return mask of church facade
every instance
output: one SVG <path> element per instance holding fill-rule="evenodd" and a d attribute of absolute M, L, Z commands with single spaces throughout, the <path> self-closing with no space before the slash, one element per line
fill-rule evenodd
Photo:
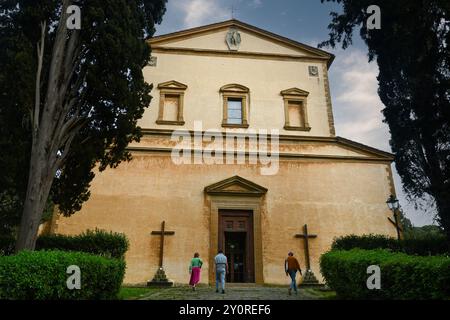
<path fill-rule="evenodd" d="M 161 264 L 168 278 L 177 283 L 189 283 L 188 265 L 195 251 L 204 260 L 201 283 L 214 283 L 214 257 L 219 249 L 223 249 L 229 260 L 230 270 L 227 281 L 275 284 L 285 284 L 284 261 L 288 251 L 293 251 L 304 270 L 308 266 L 321 282 L 319 256 L 329 249 L 334 238 L 342 235 L 375 233 L 396 236 L 396 230 L 387 219 L 390 214 L 385 201 L 395 191 L 391 170 L 392 154 L 336 136 L 327 74 L 333 60 L 333 55 L 236 20 L 218 23 L 155 37 L 148 41 L 152 48 L 152 58 L 144 70 L 145 79 L 154 85 L 151 103 L 140 122 L 144 134 L 140 142 L 129 146 L 134 160 L 97 174 L 91 186 L 91 196 L 80 211 L 68 218 L 57 216 L 52 224 L 52 233 L 75 234 L 94 228 L 126 233 L 131 246 L 126 255 L 127 269 L 124 283 L 140 284 L 152 279 Z M 163 240 L 160 233 L 163 221 L 165 230 Z"/>

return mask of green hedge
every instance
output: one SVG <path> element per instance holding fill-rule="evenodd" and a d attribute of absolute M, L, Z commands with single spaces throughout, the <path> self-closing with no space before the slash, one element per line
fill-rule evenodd
<path fill-rule="evenodd" d="M 68 235 L 47 235 L 38 237 L 35 250 L 50 250 L 73 251 L 84 252 L 107 257 L 120 258 L 124 258 L 125 254 L 129 247 L 129 243 L 126 236 L 121 233 L 114 233 L 96 229 L 95 231 L 89 230 L 81 234 L 72 236 Z M 15 243 L 15 239 L 8 237 L 0 237 L 0 255 L 9 255 L 14 253 Z"/>
<path fill-rule="evenodd" d="M 76 251 L 90 253 L 102 256 L 118 258 L 123 258 L 129 246 L 128 240 L 124 234 L 103 231 L 98 229 L 94 231 L 89 230 L 79 235 L 70 236 L 66 235 L 51 235 L 41 236 L 37 239 L 36 246 L 36 250 L 51 250 Z"/>
<path fill-rule="evenodd" d="M 423 257 L 391 252 L 387 250 L 368 250 L 354 249 L 348 251 L 332 250 L 322 255 L 320 261 L 321 272 L 328 286 L 337 292 L 338 297 L 346 299 L 448 299 L 450 295 L 450 258 L 442 256 Z M 371 265 L 378 265 L 381 270 L 381 290 L 369 290 L 366 283 L 369 275 L 366 268 Z"/>
<path fill-rule="evenodd" d="M 79 252 L 45 251 L 23 251 L 16 255 L 0 257 L 0 299 L 25 300 L 53 300 L 57 299 L 70 300 L 111 299 L 116 299 L 123 280 L 125 269 L 125 263 L 123 259 L 107 258 Z M 79 266 L 81 273 L 81 289 L 68 290 L 66 282 L 70 274 L 66 274 L 67 268 L 72 265 Z"/>
<path fill-rule="evenodd" d="M 381 235 L 375 235 L 371 234 L 361 236 L 351 235 L 337 238 L 333 241 L 332 250 L 350 250 L 354 248 L 367 249 L 365 250 L 380 249 L 389 249 L 393 251 L 402 252 L 407 254 L 427 256 L 428 255 L 438 255 L 450 253 L 449 244 L 444 236 L 435 236 L 427 238 L 415 239 L 405 239 L 398 241 L 397 239 Z"/>

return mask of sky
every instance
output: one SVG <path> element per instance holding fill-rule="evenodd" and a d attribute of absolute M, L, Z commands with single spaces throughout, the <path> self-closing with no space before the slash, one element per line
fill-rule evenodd
<path fill-rule="evenodd" d="M 340 5 L 328 2 L 322 4 L 320 0 L 169 0 L 166 13 L 161 24 L 156 27 L 156 35 L 164 34 L 185 29 L 222 21 L 234 18 L 244 22 L 294 40 L 316 47 L 318 43 L 328 39 L 328 26 L 331 20 L 329 13 L 333 11 L 341 11 Z M 390 135 L 388 126 L 384 123 L 381 111 L 384 107 L 377 94 L 378 84 L 377 78 L 378 68 L 375 62 L 369 64 L 367 56 L 367 48 L 360 38 L 358 33 L 355 33 L 353 45 L 345 51 L 339 48 L 334 49 L 328 48 L 323 49 L 336 55 L 335 60 L 329 71 L 330 85 L 336 131 L 336 135 L 359 142 L 386 151 L 391 152 L 389 144 Z M 408 201 L 402 189 L 401 180 L 393 167 L 397 196 L 405 214 L 416 226 L 433 224 L 435 212 L 431 209 L 416 209 L 413 203 Z"/>

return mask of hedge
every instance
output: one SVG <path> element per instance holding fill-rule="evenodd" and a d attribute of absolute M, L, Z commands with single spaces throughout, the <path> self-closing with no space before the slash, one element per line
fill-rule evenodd
<path fill-rule="evenodd" d="M 413 239 L 404 239 L 400 240 L 382 235 L 377 235 L 371 234 L 369 235 L 361 235 L 363 236 L 352 235 L 341 237 L 334 239 L 332 246 L 332 250 L 350 250 L 354 248 L 367 249 L 365 250 L 380 249 L 387 249 L 398 252 L 402 252 L 407 254 L 427 256 L 428 255 L 441 255 L 450 253 L 450 249 L 449 244 L 444 236 L 435 236 L 427 238 Z"/>
<path fill-rule="evenodd" d="M 128 241 L 125 235 L 121 233 L 106 232 L 106 231 L 96 229 L 94 232 L 89 230 L 79 235 L 69 236 L 71 235 L 47 235 L 38 237 L 36 244 L 36 250 L 50 250 L 73 251 L 84 252 L 107 257 L 124 258 L 125 254 L 128 249 L 129 245 Z M 14 253 L 15 241 L 12 237 L 0 237 L 0 255 L 9 255 Z"/>
<path fill-rule="evenodd" d="M 125 271 L 125 263 L 123 259 L 107 258 L 79 252 L 45 251 L 22 251 L 16 255 L 0 257 L 0 299 L 23 300 L 53 300 L 58 299 L 69 300 L 116 299 L 122 283 Z M 72 265 L 80 267 L 81 277 L 81 289 L 68 289 L 66 282 L 71 275 L 66 273 L 67 268 Z"/>
<path fill-rule="evenodd" d="M 120 233 L 107 232 L 105 231 L 96 229 L 94 232 L 89 230 L 79 235 L 70 236 L 66 235 L 51 235 L 41 236 L 37 239 L 36 246 L 36 250 L 52 250 L 75 251 L 90 253 L 102 256 L 118 258 L 123 258 L 129 246 L 128 240 L 124 234 Z"/>
<path fill-rule="evenodd" d="M 338 297 L 345 299 L 445 299 L 450 298 L 450 257 L 441 256 L 423 257 L 391 252 L 387 250 L 369 250 L 353 249 L 348 251 L 332 250 L 322 255 L 320 261 L 321 272 L 328 286 L 337 292 Z M 381 290 L 368 290 L 367 285 L 367 279 L 371 274 L 366 273 L 369 265 L 376 265 L 380 267 L 381 275 Z"/>

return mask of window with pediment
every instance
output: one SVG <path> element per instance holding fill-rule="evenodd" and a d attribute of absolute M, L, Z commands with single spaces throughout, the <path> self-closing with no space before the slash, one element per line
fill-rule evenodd
<path fill-rule="evenodd" d="M 283 90 L 280 94 L 282 95 L 284 103 L 285 121 L 284 129 L 294 131 L 310 131 L 307 113 L 307 99 L 309 92 L 302 90 L 298 88 L 290 88 L 292 89 Z"/>
<path fill-rule="evenodd" d="M 223 116 L 222 125 L 223 127 L 240 128 L 249 128 L 248 120 L 249 100 L 249 96 L 250 92 L 248 88 L 244 86 L 237 84 L 229 84 L 222 87 L 220 91 L 223 101 Z"/>
<path fill-rule="evenodd" d="M 157 124 L 170 125 L 183 125 L 185 124 L 183 116 L 184 102 L 184 94 L 187 88 L 185 84 L 173 80 L 167 82 L 161 83 L 157 86 L 160 92 L 160 100 L 158 118 L 156 122 Z"/>

